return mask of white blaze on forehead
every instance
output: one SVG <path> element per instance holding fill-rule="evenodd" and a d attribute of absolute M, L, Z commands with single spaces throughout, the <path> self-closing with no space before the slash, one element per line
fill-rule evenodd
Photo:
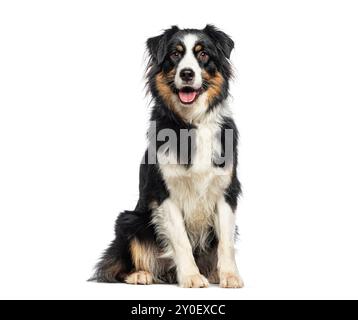
<path fill-rule="evenodd" d="M 202 86 L 202 80 L 201 69 L 197 60 L 194 54 L 194 49 L 195 45 L 199 39 L 197 35 L 193 34 L 188 34 L 183 37 L 182 41 L 185 47 L 185 54 L 178 66 L 176 73 L 175 79 L 175 83 L 178 88 L 182 88 L 185 84 L 180 77 L 180 72 L 184 69 L 192 69 L 195 74 L 194 81 L 191 85 L 193 88 L 198 89 Z"/>

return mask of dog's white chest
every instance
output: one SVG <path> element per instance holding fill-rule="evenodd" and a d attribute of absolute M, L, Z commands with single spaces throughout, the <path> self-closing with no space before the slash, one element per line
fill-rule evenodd
<path fill-rule="evenodd" d="M 231 168 L 222 169 L 213 165 L 213 158 L 216 153 L 220 154 L 221 148 L 221 144 L 218 138 L 218 133 L 220 129 L 217 124 L 206 124 L 198 127 L 195 134 L 196 150 L 190 167 L 188 168 L 179 164 L 165 164 L 160 166 L 165 182 L 169 190 L 171 199 L 178 207 L 182 211 L 189 237 L 194 242 L 204 241 L 204 234 L 208 231 L 209 227 L 214 225 L 216 203 L 230 183 L 232 170 Z"/>

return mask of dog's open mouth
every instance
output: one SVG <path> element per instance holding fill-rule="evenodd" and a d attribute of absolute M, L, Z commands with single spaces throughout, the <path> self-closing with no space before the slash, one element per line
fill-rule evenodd
<path fill-rule="evenodd" d="M 186 104 L 192 104 L 197 98 L 200 94 L 200 89 L 198 90 L 193 89 L 195 88 L 189 87 L 184 87 L 178 91 L 178 95 L 181 102 L 181 103 Z"/>

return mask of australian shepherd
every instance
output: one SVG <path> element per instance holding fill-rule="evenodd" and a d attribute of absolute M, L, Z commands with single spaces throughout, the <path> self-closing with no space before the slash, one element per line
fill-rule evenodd
<path fill-rule="evenodd" d="M 93 280 L 100 282 L 124 282 L 130 284 L 177 283 L 184 288 L 207 288 L 211 282 L 225 288 L 242 288 L 243 284 L 235 259 L 235 243 L 236 235 L 235 214 L 240 188 L 237 173 L 237 147 L 238 133 L 228 104 L 229 84 L 232 74 L 230 55 L 235 43 L 228 35 L 210 24 L 203 29 L 180 29 L 174 26 L 166 30 L 160 35 L 147 40 L 149 60 L 146 76 L 148 89 L 153 99 L 148 137 L 148 146 L 140 166 L 139 199 L 134 211 L 125 211 L 119 215 L 115 227 L 115 238 L 97 265 Z"/>

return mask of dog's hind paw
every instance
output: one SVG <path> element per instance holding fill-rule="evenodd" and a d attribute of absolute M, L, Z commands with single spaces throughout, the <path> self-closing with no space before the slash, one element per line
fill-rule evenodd
<path fill-rule="evenodd" d="M 138 285 L 149 285 L 153 284 L 153 277 L 151 273 L 144 271 L 140 271 L 130 274 L 125 280 L 125 281 L 127 284 Z"/>

